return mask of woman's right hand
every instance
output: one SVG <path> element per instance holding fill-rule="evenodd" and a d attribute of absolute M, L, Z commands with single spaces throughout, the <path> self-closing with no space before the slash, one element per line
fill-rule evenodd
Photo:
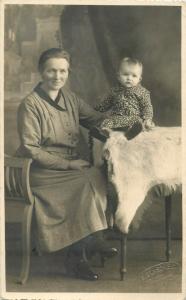
<path fill-rule="evenodd" d="M 77 170 L 86 169 L 90 167 L 90 163 L 89 162 L 84 160 L 79 159 L 77 160 L 70 160 L 69 163 L 69 169 L 73 170 Z"/>

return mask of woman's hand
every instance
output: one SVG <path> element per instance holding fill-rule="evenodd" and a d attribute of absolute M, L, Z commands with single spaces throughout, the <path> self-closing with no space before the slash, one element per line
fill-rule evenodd
<path fill-rule="evenodd" d="M 79 159 L 77 160 L 70 160 L 69 163 L 69 169 L 74 170 L 79 170 L 86 169 L 90 167 L 90 163 L 89 162 L 84 160 Z"/>

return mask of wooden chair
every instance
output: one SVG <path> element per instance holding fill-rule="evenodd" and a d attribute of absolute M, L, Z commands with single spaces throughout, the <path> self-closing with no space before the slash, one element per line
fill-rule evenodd
<path fill-rule="evenodd" d="M 32 194 L 30 187 L 29 178 L 30 166 L 32 162 L 32 159 L 12 157 L 5 155 L 4 165 L 5 191 L 5 219 L 6 223 L 21 222 L 22 226 L 22 231 L 21 235 L 22 241 L 22 263 L 20 275 L 18 281 L 18 283 L 24 284 L 27 280 L 29 273 L 30 265 L 31 243 L 31 228 L 32 216 L 34 204 L 34 197 Z"/>

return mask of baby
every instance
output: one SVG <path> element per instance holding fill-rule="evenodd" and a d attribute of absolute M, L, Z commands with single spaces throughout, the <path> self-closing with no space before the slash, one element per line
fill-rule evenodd
<path fill-rule="evenodd" d="M 105 117 L 100 126 L 101 132 L 104 133 L 109 129 L 123 131 L 128 139 L 134 138 L 138 134 L 143 130 L 149 130 L 153 128 L 154 124 L 152 121 L 153 114 L 153 110 L 150 97 L 150 92 L 145 88 L 141 84 L 143 67 L 141 61 L 127 57 L 122 59 L 120 65 L 118 73 L 118 85 L 111 89 L 109 94 L 105 97 L 101 103 L 95 107 L 96 110 L 105 113 L 106 111 Z"/>

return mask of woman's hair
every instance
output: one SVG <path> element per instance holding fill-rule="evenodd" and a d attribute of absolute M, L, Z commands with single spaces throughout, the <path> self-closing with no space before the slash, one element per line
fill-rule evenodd
<path fill-rule="evenodd" d="M 141 72 L 143 69 L 143 65 L 141 61 L 135 58 L 127 57 L 123 58 L 120 62 L 120 65 L 119 66 L 120 68 L 123 63 L 128 63 L 130 65 L 137 65 L 141 68 Z"/>
<path fill-rule="evenodd" d="M 38 68 L 39 72 L 41 72 L 45 69 L 44 68 L 46 61 L 50 59 L 51 58 L 62 58 L 66 59 L 70 66 L 70 56 L 68 52 L 62 49 L 58 48 L 51 48 L 41 53 L 38 63 Z"/>

